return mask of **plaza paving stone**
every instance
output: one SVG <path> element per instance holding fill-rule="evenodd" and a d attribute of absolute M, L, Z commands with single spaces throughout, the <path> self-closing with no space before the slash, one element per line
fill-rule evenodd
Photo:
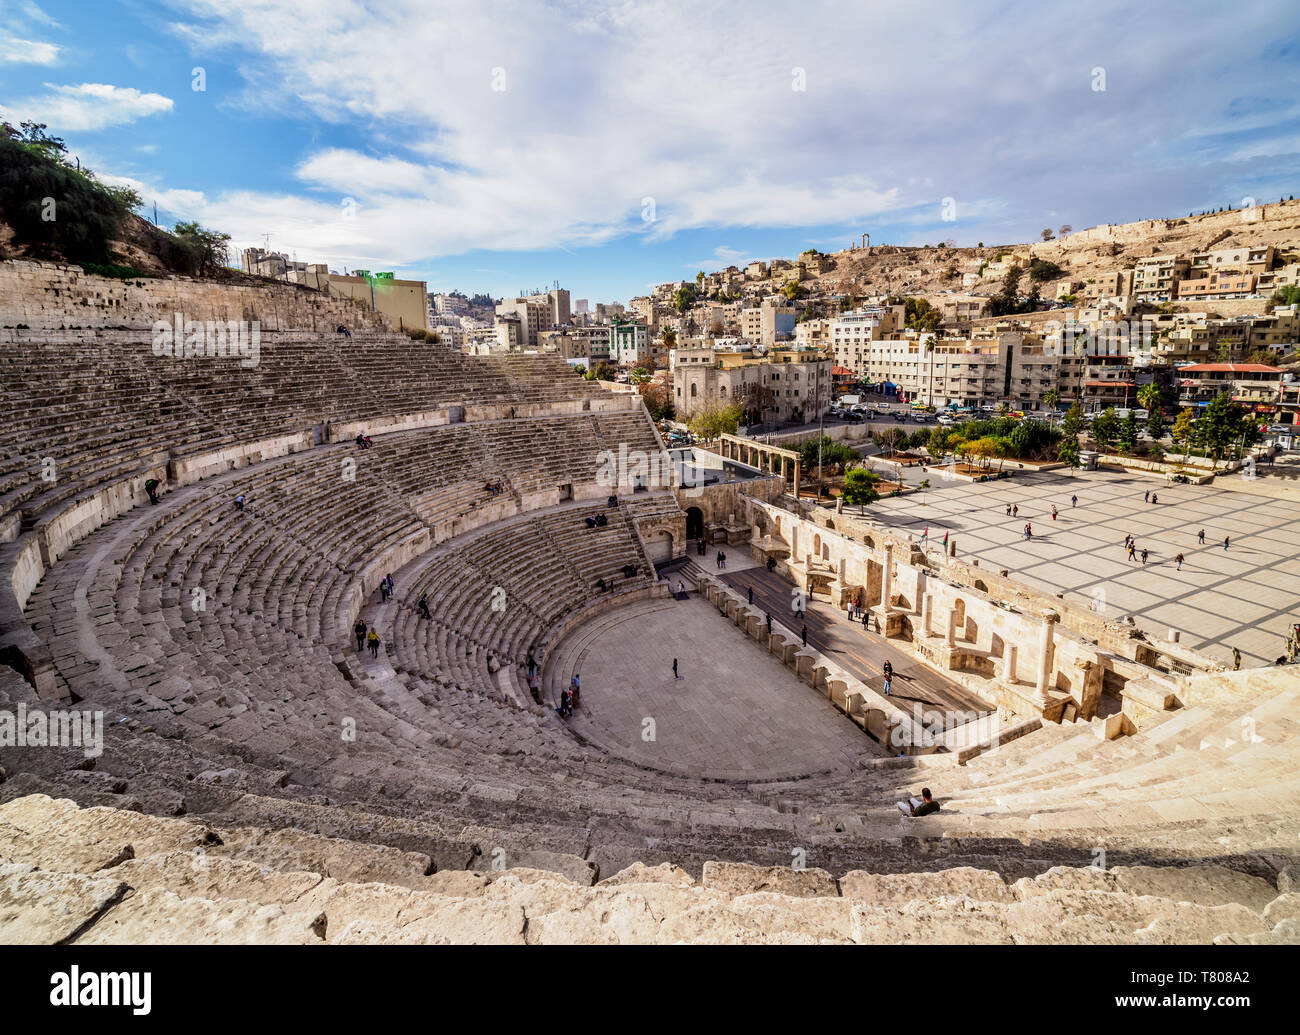
<path fill-rule="evenodd" d="M 1180 642 L 1231 665 L 1233 647 L 1240 649 L 1244 668 L 1271 663 L 1284 652 L 1287 623 L 1300 621 L 1300 503 L 1240 492 L 1212 485 L 1173 485 L 1152 477 L 1121 472 L 1018 472 L 1014 478 L 982 483 L 941 483 L 919 495 L 883 499 L 869 508 L 869 515 L 892 529 L 920 534 L 928 523 L 932 540 L 949 531 L 955 539 L 958 557 L 994 570 L 1007 569 L 1012 577 L 1085 605 L 1095 601 L 1113 618 L 1128 615 L 1152 638 L 1164 640 L 1171 628 L 1180 632 Z M 1128 561 L 1122 542 L 1129 532 L 1150 552 L 1147 565 Z M 1022 540 L 1025 522 L 1032 524 L 1033 541 Z M 1019 507 L 1017 518 L 1005 515 L 1008 502 Z M 1157 493 L 1157 504 L 1143 500 L 1148 490 Z M 1174 559 L 1181 551 L 1186 558 L 1179 572 Z M 1198 544 L 1197 531 L 1206 530 L 1206 545 Z M 1060 516 L 1053 522 L 1050 511 L 1054 503 Z M 1071 507 L 1070 495 L 1078 494 L 1078 507 Z M 1231 536 L 1229 550 L 1223 550 L 1223 537 Z"/>

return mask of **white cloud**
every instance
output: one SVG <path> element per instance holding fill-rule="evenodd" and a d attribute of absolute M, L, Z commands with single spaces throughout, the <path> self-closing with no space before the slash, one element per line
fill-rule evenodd
<path fill-rule="evenodd" d="M 12 117 L 46 123 L 54 132 L 94 131 L 129 122 L 173 109 L 172 99 L 155 93 L 143 93 L 133 88 L 95 83 L 84 83 L 77 85 L 61 85 L 46 83 L 46 94 L 17 100 L 5 107 Z"/>
<path fill-rule="evenodd" d="M 40 41 L 32 41 L 6 36 L 0 38 L 0 63 L 51 65 L 57 60 L 60 49 L 58 45 Z"/>
<path fill-rule="evenodd" d="M 367 144 L 262 157 L 293 166 L 301 192 L 201 195 L 188 213 L 253 244 L 264 231 L 299 253 L 397 265 L 478 248 L 521 250 L 598 244 L 627 235 L 654 242 L 692 228 L 844 227 L 844 240 L 887 224 L 926 239 L 1016 240 L 1052 222 L 1163 214 L 1173 188 L 1201 191 L 1228 172 L 1187 167 L 1188 153 L 1217 148 L 1232 90 L 1273 97 L 1279 69 L 1262 58 L 1288 8 L 1279 0 L 1234 9 L 1230 17 L 1168 20 L 1165 11 L 1103 0 L 1084 23 L 1035 0 L 1013 0 L 991 11 L 954 1 L 929 3 L 924 19 L 904 5 L 803 0 L 795 17 L 786 2 L 703 5 L 685 0 L 558 2 L 527 11 L 505 0 L 466 5 L 415 0 L 323 0 L 301 7 L 274 0 L 176 0 L 190 12 L 173 30 L 205 53 L 233 52 L 249 83 L 243 93 L 216 98 L 252 113 L 292 113 L 325 129 L 344 124 L 367 133 Z M 1277 155 L 1294 146 L 1282 104 L 1252 115 L 1252 139 L 1232 145 L 1239 155 Z M 956 198 L 958 220 L 942 222 L 942 198 Z M 1092 90 L 1097 66 L 1107 69 L 1107 92 Z M 644 198 L 654 198 L 655 220 L 642 221 Z M 339 215 L 346 197 L 356 199 L 355 218 Z"/>

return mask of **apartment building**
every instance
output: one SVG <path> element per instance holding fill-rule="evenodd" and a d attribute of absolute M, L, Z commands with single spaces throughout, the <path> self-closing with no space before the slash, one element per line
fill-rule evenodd
<path fill-rule="evenodd" d="M 554 351 L 567 360 L 583 362 L 589 369 L 602 362 L 610 362 L 612 331 L 611 327 L 598 325 L 553 327 L 539 334 L 539 347 L 545 351 Z"/>
<path fill-rule="evenodd" d="M 678 415 L 687 419 L 706 406 L 739 404 L 746 411 L 746 421 L 814 421 L 826 413 L 832 397 L 832 363 L 822 352 L 813 349 L 783 348 L 764 351 L 747 346 L 736 348 L 705 347 L 674 350 L 672 375 L 675 408 Z"/>
<path fill-rule="evenodd" d="M 796 324 L 794 338 L 796 345 L 802 348 L 818 348 L 829 353 L 831 348 L 831 334 L 832 320 L 825 318 L 816 318 L 803 321 Z"/>
<path fill-rule="evenodd" d="M 1082 290 L 1085 297 L 1091 299 L 1100 299 L 1130 296 L 1133 292 L 1134 270 L 1115 270 L 1097 276 L 1086 281 Z"/>
<path fill-rule="evenodd" d="M 609 353 L 611 362 L 624 367 L 647 366 L 652 362 L 649 327 L 643 322 L 621 319 L 616 319 L 610 328 L 611 336 Z"/>
<path fill-rule="evenodd" d="M 538 334 L 543 330 L 553 326 L 556 321 L 551 320 L 552 306 L 546 296 L 530 296 L 504 300 L 495 306 L 495 315 L 500 319 L 513 320 L 517 322 L 520 341 L 525 348 L 536 348 L 538 343 Z"/>
<path fill-rule="evenodd" d="M 1261 415 L 1271 414 L 1276 410 L 1284 372 L 1279 368 L 1263 364 L 1247 363 L 1204 363 L 1181 366 L 1176 371 L 1179 400 L 1182 405 L 1204 407 L 1226 389 L 1231 395 L 1232 400 Z"/>
<path fill-rule="evenodd" d="M 1239 269 L 1258 274 L 1271 268 L 1275 259 L 1275 249 L 1273 245 L 1244 246 L 1216 249 L 1193 253 L 1190 260 L 1190 266 L 1193 271 L 1210 271 L 1218 269 Z"/>
<path fill-rule="evenodd" d="M 1281 355 L 1285 355 L 1300 351 L 1300 306 L 1294 305 L 1286 307 L 1274 307 L 1270 314 L 1253 318 L 1250 322 L 1248 347 L 1249 351 L 1263 349 Z"/>
<path fill-rule="evenodd" d="M 1177 282 L 1185 278 L 1190 265 L 1190 261 L 1171 253 L 1139 259 L 1133 269 L 1132 296 L 1139 301 L 1153 302 L 1168 301 L 1176 297 Z"/>
<path fill-rule="evenodd" d="M 1212 268 L 1205 275 L 1195 276 L 1177 281 L 1176 288 L 1176 296 L 1179 301 L 1194 301 L 1206 299 L 1223 300 L 1248 298 L 1252 296 L 1255 290 L 1256 275 L 1252 272 L 1235 269 L 1224 269 Z"/>
<path fill-rule="evenodd" d="M 1249 318 L 1210 319 L 1205 312 L 1177 315 L 1165 318 L 1156 317 L 1153 322 L 1156 328 L 1153 356 L 1159 361 L 1172 364 L 1244 359 L 1250 349 L 1249 340 L 1252 322 Z"/>
<path fill-rule="evenodd" d="M 469 300 L 465 296 L 454 294 L 439 293 L 430 295 L 431 305 L 436 314 L 442 316 L 451 315 L 458 316 L 468 314 L 470 307 Z"/>
<path fill-rule="evenodd" d="M 1063 400 L 1078 396 L 1087 358 L 1061 352 L 1036 335 L 1003 330 L 994 337 L 946 339 L 929 334 L 871 340 L 867 347 L 866 380 L 891 384 L 905 401 L 917 401 L 941 408 L 951 406 L 993 406 L 1005 402 L 1018 409 L 1042 409 L 1046 395 L 1055 389 Z"/>
<path fill-rule="evenodd" d="M 869 368 L 870 344 L 874 338 L 897 335 L 902 331 L 905 318 L 904 305 L 863 305 L 852 312 L 840 314 L 830 320 L 829 346 L 831 354 L 836 364 L 852 371 L 857 378 L 870 381 Z"/>
<path fill-rule="evenodd" d="M 1256 293 L 1267 298 L 1280 288 L 1287 286 L 1294 286 L 1300 284 L 1300 263 L 1292 263 L 1278 268 L 1258 273 L 1256 279 Z"/>
<path fill-rule="evenodd" d="M 987 296 L 973 295 L 954 295 L 942 297 L 938 306 L 945 324 L 955 324 L 968 323 L 985 315 L 990 300 Z"/>

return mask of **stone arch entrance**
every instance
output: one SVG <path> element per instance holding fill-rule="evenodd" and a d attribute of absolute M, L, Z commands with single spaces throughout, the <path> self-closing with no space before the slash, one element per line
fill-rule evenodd
<path fill-rule="evenodd" d="M 686 511 L 686 535 L 687 539 L 696 539 L 701 538 L 703 534 L 704 524 L 703 514 L 699 507 L 689 507 Z"/>

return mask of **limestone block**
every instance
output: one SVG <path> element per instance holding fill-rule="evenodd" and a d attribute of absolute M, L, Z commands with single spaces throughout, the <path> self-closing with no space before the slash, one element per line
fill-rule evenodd
<path fill-rule="evenodd" d="M 838 893 L 835 880 L 827 871 L 816 868 L 797 870 L 790 867 L 765 867 L 727 861 L 709 861 L 704 864 L 701 882 L 705 887 L 735 896 L 764 891 L 799 897 L 837 897 Z"/>
<path fill-rule="evenodd" d="M 890 874 L 877 874 L 860 870 L 850 871 L 839 879 L 841 896 L 872 906 L 904 906 L 907 902 L 924 898 L 933 899 L 943 896 L 962 896 L 979 901 L 996 902 L 1012 902 L 1015 897 L 999 873 L 968 867 L 958 867 L 933 872 Z"/>

